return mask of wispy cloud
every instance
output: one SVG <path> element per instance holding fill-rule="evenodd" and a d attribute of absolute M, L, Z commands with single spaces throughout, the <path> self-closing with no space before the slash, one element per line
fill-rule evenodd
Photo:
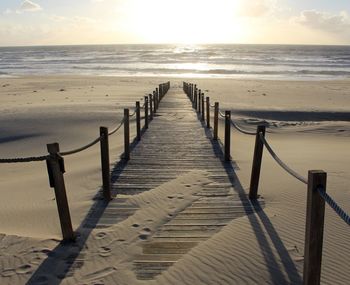
<path fill-rule="evenodd" d="M 332 14 L 320 11 L 314 10 L 305 10 L 307 11 L 302 11 L 300 15 L 295 19 L 296 22 L 310 28 L 316 29 L 328 32 L 344 32 L 350 30 L 350 18 L 347 12 L 343 11 L 338 14 Z"/>
<path fill-rule="evenodd" d="M 32 12 L 38 11 L 42 10 L 41 6 L 38 4 L 28 0 L 24 0 L 26 1 L 23 1 L 19 9 L 20 11 L 25 12 L 25 11 Z"/>
<path fill-rule="evenodd" d="M 245 17 L 260 17 L 265 15 L 272 11 L 275 7 L 276 3 L 275 4 L 275 0 L 241 0 L 240 3 L 239 7 L 238 12 L 239 15 Z"/>

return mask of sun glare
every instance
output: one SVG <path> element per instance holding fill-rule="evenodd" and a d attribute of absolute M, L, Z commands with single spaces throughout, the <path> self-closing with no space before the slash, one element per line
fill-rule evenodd
<path fill-rule="evenodd" d="M 189 44 L 194 43 L 220 43 L 230 41 L 238 41 L 244 33 L 244 30 L 240 24 L 235 12 L 239 3 L 238 1 L 230 0 L 202 1 L 194 0 L 177 0 L 176 3 L 162 0 L 130 0 L 123 6 L 123 14 L 126 15 L 124 21 L 125 29 L 132 33 L 142 41 L 158 43 L 170 43 L 168 42 Z"/>

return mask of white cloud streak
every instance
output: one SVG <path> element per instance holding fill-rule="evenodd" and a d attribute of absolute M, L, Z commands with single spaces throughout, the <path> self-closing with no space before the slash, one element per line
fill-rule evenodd
<path fill-rule="evenodd" d="M 240 2 L 238 14 L 241 16 L 246 17 L 260 17 L 264 16 L 274 10 L 275 6 L 275 0 L 241 0 Z"/>
<path fill-rule="evenodd" d="M 28 0 L 24 0 L 26 1 L 23 1 L 19 9 L 20 11 L 25 12 L 25 11 L 30 12 L 34 12 L 42 10 L 41 6 L 38 4 Z"/>
<path fill-rule="evenodd" d="M 343 11 L 338 14 L 332 14 L 320 11 L 314 10 L 305 10 L 307 11 L 302 11 L 300 15 L 295 20 L 296 22 L 309 28 L 321 30 L 327 32 L 345 32 L 349 33 L 350 29 L 350 18 L 347 12 Z"/>

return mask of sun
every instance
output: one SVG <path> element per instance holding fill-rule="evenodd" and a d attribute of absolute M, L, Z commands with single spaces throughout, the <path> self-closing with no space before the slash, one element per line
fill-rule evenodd
<path fill-rule="evenodd" d="M 237 8 L 238 2 L 234 0 L 217 0 L 213 1 L 187 0 L 168 1 L 164 0 L 127 0 L 123 8 L 124 20 L 124 27 L 142 42 L 161 43 L 181 43 L 185 44 L 204 43 L 221 43 L 239 41 L 244 33 L 244 28 L 239 22 L 235 14 Z"/>

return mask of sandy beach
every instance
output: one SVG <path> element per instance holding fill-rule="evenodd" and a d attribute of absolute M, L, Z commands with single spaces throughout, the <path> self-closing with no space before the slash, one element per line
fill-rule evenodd
<path fill-rule="evenodd" d="M 296 81 L 278 80 L 129 77 L 62 76 L 27 76 L 15 78 L 0 78 L 0 102 L 2 111 L 0 115 L 0 158 L 46 155 L 46 143 L 59 142 L 62 151 L 75 148 L 95 139 L 99 133 L 99 126 L 106 126 L 111 129 L 119 123 L 123 115 L 123 108 L 134 108 L 135 102 L 152 92 L 158 84 L 170 80 L 173 89 L 180 93 L 183 80 L 195 82 L 212 102 L 220 102 L 220 108 L 232 111 L 233 118 L 248 130 L 254 130 L 262 121 L 268 125 L 267 138 L 279 156 L 295 170 L 306 177 L 309 169 L 322 169 L 328 173 L 327 191 L 346 211 L 350 212 L 350 151 L 350 80 Z M 274 276 L 280 275 L 291 284 L 301 284 L 303 265 L 306 198 L 306 186 L 286 174 L 265 151 L 264 154 L 259 193 L 264 197 L 265 209 L 255 214 L 233 220 L 223 230 L 188 253 L 169 270 L 149 284 L 278 284 Z M 59 244 L 61 233 L 53 191 L 49 186 L 45 162 L 36 162 L 25 164 L 0 164 L 0 284 L 25 284 L 54 248 Z M 184 183 L 192 185 L 185 197 L 171 206 L 179 209 L 192 201 L 194 193 L 207 182 L 206 172 L 193 172 L 179 177 L 147 192 L 135 196 L 131 202 L 140 208 L 139 212 L 122 223 L 107 229 L 108 237 L 103 242 L 112 242 L 114 238 L 123 236 L 123 245 L 111 245 L 113 254 L 104 259 L 98 254 L 93 242 L 89 241 L 82 267 L 74 271 L 74 275 L 63 280 L 62 284 L 106 284 L 110 275 L 117 276 L 118 284 L 144 284 L 133 275 L 128 262 L 138 250 L 139 246 L 131 226 L 135 221 L 146 224 L 150 216 L 155 221 L 150 227 L 156 228 L 164 218 L 165 212 L 161 210 L 169 207 L 166 197 L 170 194 L 183 193 Z M 66 170 L 65 178 L 73 225 L 76 230 L 93 204 L 93 199 L 101 186 L 99 145 L 86 151 L 65 158 Z M 350 257 L 349 228 L 327 205 L 322 270 L 322 284 L 348 284 Z M 237 174 L 242 188 L 248 192 L 254 145 L 254 137 L 243 135 L 232 129 L 232 157 L 239 167 Z M 110 139 L 111 164 L 119 161 L 123 148 L 123 137 L 120 133 Z M 100 230 L 94 229 L 91 233 L 91 240 L 97 239 Z M 50 284 L 51 276 L 47 276 L 41 284 Z M 223 137 L 223 123 L 220 121 L 220 137 Z M 147 206 L 145 200 L 152 200 L 152 207 Z M 286 252 L 290 255 L 288 260 L 282 259 Z M 135 135 L 134 121 L 130 132 Z"/>

